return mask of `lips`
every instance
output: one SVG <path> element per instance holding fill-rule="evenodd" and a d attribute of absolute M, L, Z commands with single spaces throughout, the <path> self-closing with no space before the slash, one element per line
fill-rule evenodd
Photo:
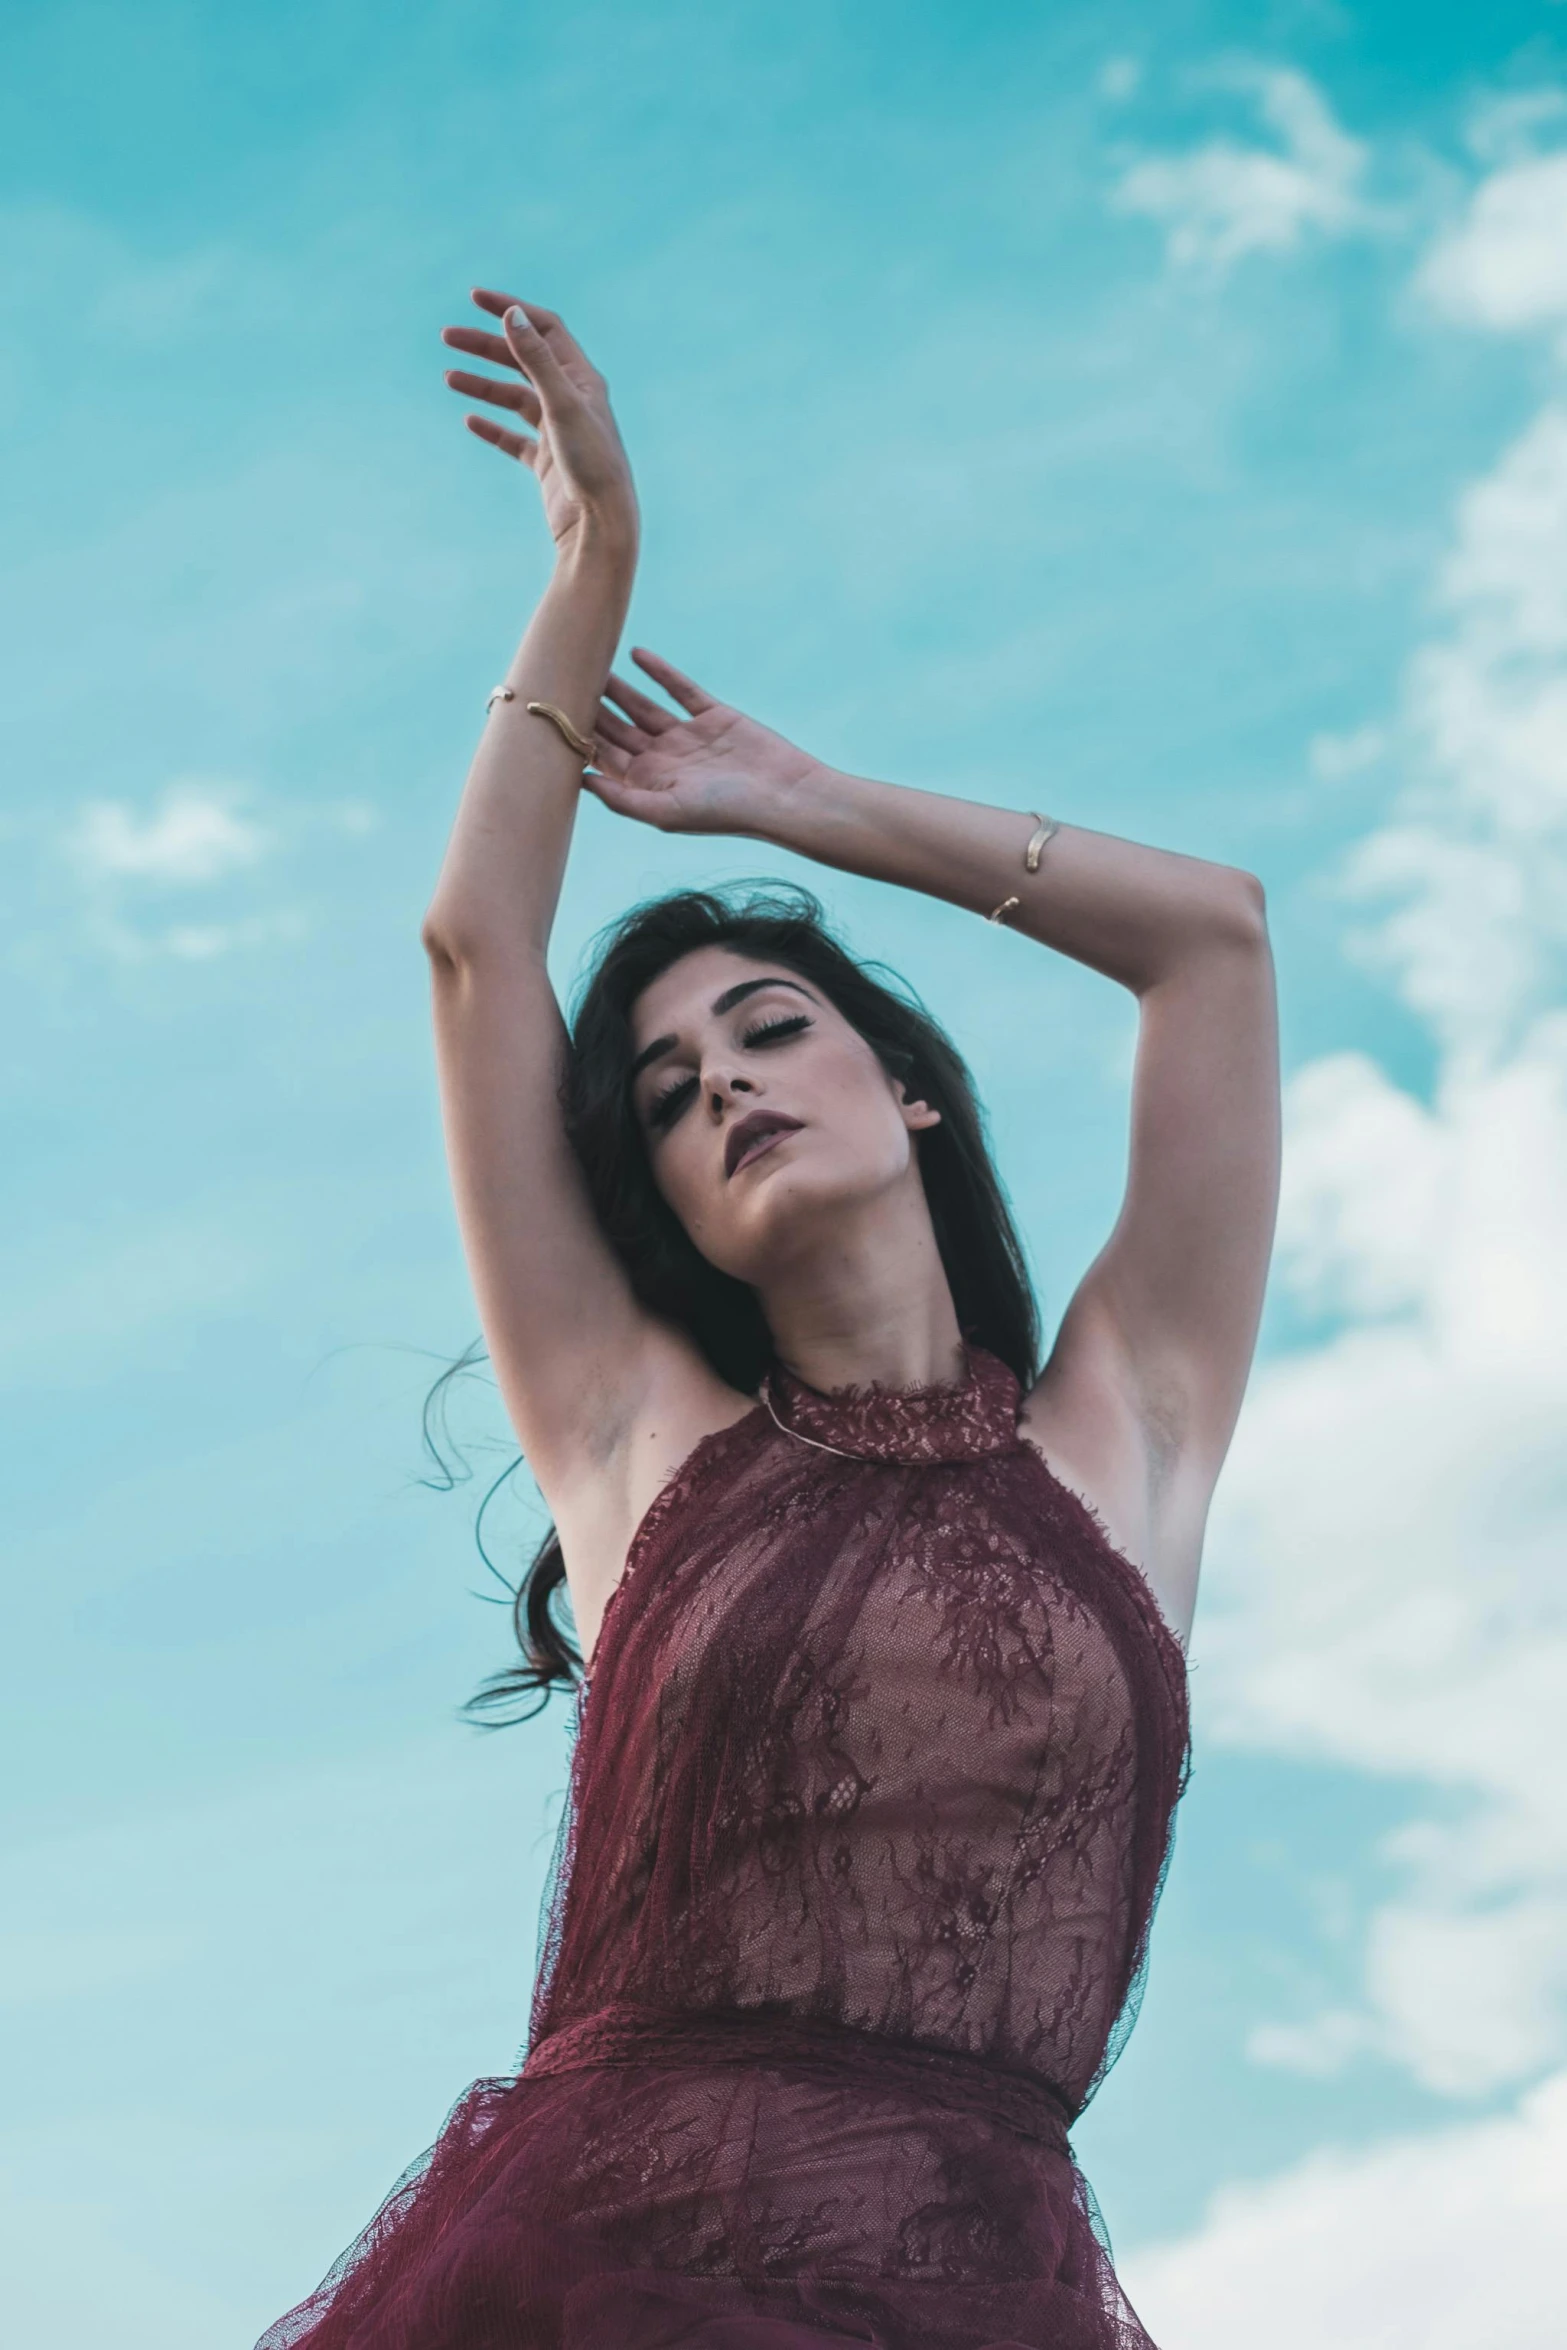
<path fill-rule="evenodd" d="M 724 1160 L 726 1177 L 732 1177 L 742 1165 L 758 1155 L 780 1135 L 799 1130 L 803 1122 L 779 1112 L 759 1109 L 748 1114 L 731 1129 L 725 1143 Z"/>

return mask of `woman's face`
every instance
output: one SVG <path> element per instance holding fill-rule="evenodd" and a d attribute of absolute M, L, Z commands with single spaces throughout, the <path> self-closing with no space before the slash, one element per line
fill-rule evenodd
<path fill-rule="evenodd" d="M 817 988 L 785 967 L 719 946 L 686 954 L 652 981 L 633 1006 L 633 1102 L 658 1187 L 703 1257 L 733 1276 L 758 1286 L 820 1240 L 826 1219 L 869 1208 L 898 1186 L 920 1183 L 912 1135 L 940 1120 L 924 1102 L 909 1103 L 869 1046 Z"/>

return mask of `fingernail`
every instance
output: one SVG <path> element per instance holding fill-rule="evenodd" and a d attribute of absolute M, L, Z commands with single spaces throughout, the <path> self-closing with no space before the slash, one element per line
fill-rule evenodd
<path fill-rule="evenodd" d="M 518 333 L 531 331 L 530 322 L 521 307 L 513 305 L 506 313 L 506 325 Z"/>

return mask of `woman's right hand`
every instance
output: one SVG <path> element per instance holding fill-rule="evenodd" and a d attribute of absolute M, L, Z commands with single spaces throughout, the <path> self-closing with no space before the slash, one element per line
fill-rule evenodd
<path fill-rule="evenodd" d="M 496 291 L 475 287 L 471 296 L 477 308 L 502 321 L 502 334 L 448 326 L 441 337 L 449 347 L 513 371 L 501 378 L 458 370 L 447 371 L 446 382 L 456 392 L 510 412 L 534 428 L 534 438 L 485 416 L 470 413 L 464 421 L 479 438 L 532 469 L 540 488 L 546 519 L 560 552 L 594 535 L 634 549 L 640 521 L 630 464 L 609 403 L 606 383 L 555 313 Z"/>

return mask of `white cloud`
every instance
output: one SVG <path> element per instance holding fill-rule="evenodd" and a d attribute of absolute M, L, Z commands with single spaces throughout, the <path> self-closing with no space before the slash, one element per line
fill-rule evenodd
<path fill-rule="evenodd" d="M 1218 137 L 1182 155 L 1144 157 L 1125 170 L 1111 197 L 1115 210 L 1146 216 L 1164 227 L 1169 257 L 1176 266 L 1220 273 L 1248 254 L 1292 252 L 1309 232 L 1340 236 L 1364 225 L 1370 217 L 1360 197 L 1367 149 L 1343 130 L 1313 82 L 1292 68 L 1243 68 L 1226 73 L 1223 81 L 1253 98 L 1265 125 L 1278 139 L 1274 148 Z"/>
<path fill-rule="evenodd" d="M 1255 2026 L 1247 2037 L 1247 2054 L 1254 2062 L 1315 2078 L 1328 2078 L 1342 2071 L 1348 2061 L 1376 2044 L 1376 2035 L 1363 2014 L 1350 2010 L 1329 2008 L 1299 2026 L 1274 2023 Z"/>
<path fill-rule="evenodd" d="M 1300 1071 L 1290 1089 L 1279 1274 L 1308 1306 L 1344 1317 L 1331 1338 L 1272 1361 L 1259 1376 L 1215 1510 L 1209 1605 L 1198 1633 L 1210 1734 L 1246 1747 L 1318 1758 L 1429 1788 L 1384 1848 L 1388 1887 L 1369 1924 L 1357 1998 L 1263 2023 L 1249 2043 L 1258 2060 L 1323 2074 L 1375 2053 L 1442 2095 L 1494 2095 L 1567 2060 L 1567 1346 L 1567 656 L 1567 408 L 1551 401 L 1460 503 L 1452 547 L 1437 582 L 1439 628 L 1411 659 L 1382 748 L 1403 778 L 1387 816 L 1348 859 L 1346 889 L 1368 918 L 1357 939 L 1433 1033 L 1438 1061 L 1430 1101 L 1416 1100 L 1362 1054 L 1335 1054 Z M 1415 2329 L 1366 2341 L 1448 2339 Z"/>
<path fill-rule="evenodd" d="M 120 800 L 96 800 L 83 807 L 62 840 L 66 856 L 84 890 L 87 931 L 96 948 L 126 963 L 162 958 L 198 964 L 239 950 L 296 941 L 309 927 L 300 908 L 278 905 L 246 911 L 228 905 L 197 918 L 168 919 L 167 894 L 217 890 L 248 875 L 306 834 L 325 832 L 351 841 L 367 839 L 378 827 L 378 811 L 364 801 L 346 800 L 303 808 L 273 805 L 264 823 L 253 811 L 254 794 L 236 783 L 191 779 L 171 783 L 147 809 Z"/>
<path fill-rule="evenodd" d="M 1438 310 L 1460 322 L 1495 331 L 1536 329 L 1559 323 L 1567 316 L 1567 153 L 1528 157 L 1498 170 L 1480 183 L 1462 219 L 1438 240 L 1424 262 L 1417 281 L 1421 291 Z"/>
<path fill-rule="evenodd" d="M 1163 2350 L 1323 2350 L 1554 2350 L 1561 2338 L 1560 2215 L 1567 2206 L 1567 2074 L 1560 2074 L 1529 2095 L 1515 2115 L 1385 2144 L 1366 2153 L 1325 2152 L 1265 2186 L 1228 2187 L 1216 2197 L 1203 2227 L 1190 2238 L 1121 2263 L 1126 2290 Z"/>
<path fill-rule="evenodd" d="M 1531 90 L 1492 94 L 1475 109 L 1465 130 L 1466 145 L 1477 160 L 1491 167 L 1511 165 L 1530 156 L 1536 151 L 1537 136 L 1543 127 L 1561 122 L 1567 115 L 1567 91 L 1547 85 Z"/>
<path fill-rule="evenodd" d="M 1425 1289 L 1440 1240 L 1442 1197 L 1449 1153 L 1440 1120 L 1388 1081 L 1374 1062 L 1360 1053 L 1341 1053 L 1312 1063 L 1293 1080 L 1286 1095 L 1287 1145 L 1279 1231 L 1281 1271 L 1300 1297 L 1318 1310 L 1376 1315 L 1415 1305 Z"/>
<path fill-rule="evenodd" d="M 153 812 L 143 816 L 122 801 L 102 800 L 86 805 L 67 844 L 80 869 L 93 878 L 129 879 L 178 887 L 205 885 L 258 862 L 273 846 L 271 835 L 240 810 L 244 794 L 233 785 L 193 781 L 170 784 Z"/>
<path fill-rule="evenodd" d="M 1449 1050 L 1462 1054 L 1493 1052 L 1529 1013 L 1552 999 L 1567 942 L 1567 408 L 1552 402 L 1536 417 L 1494 468 L 1461 502 L 1455 542 L 1438 584 L 1447 631 L 1423 647 L 1410 664 L 1396 736 L 1409 781 L 1388 821 L 1364 842 L 1348 864 L 1347 885 L 1360 898 L 1394 905 L 1361 943 L 1390 970 L 1407 1002 L 1433 1024 Z"/>
<path fill-rule="evenodd" d="M 1314 1064 L 1294 1083 L 1281 1271 L 1307 1297 L 1355 1316 L 1328 1342 L 1273 1362 L 1259 1377 L 1215 1511 L 1210 1593 L 1200 1644 L 1210 1734 L 1240 1745 L 1301 1754 L 1432 1786 L 1433 1810 L 1387 1846 L 1393 1888 L 1370 1927 L 1359 2017 L 1282 2018 L 1254 2044 L 1256 2054 L 1314 2071 L 1373 2047 L 1440 2092 L 1491 2092 L 1567 2052 L 1567 1823 L 1558 1792 L 1567 1773 L 1567 1477 L 1561 1440 L 1567 1398 L 1567 1016 L 1539 1021 L 1522 1047 L 1488 1070 L 1450 1068 L 1429 1110 L 1353 1055 Z"/>

